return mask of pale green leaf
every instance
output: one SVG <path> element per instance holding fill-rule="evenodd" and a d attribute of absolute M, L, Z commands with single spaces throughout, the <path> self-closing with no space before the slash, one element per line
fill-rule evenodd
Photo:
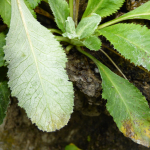
<path fill-rule="evenodd" d="M 65 30 L 66 32 L 62 35 L 65 37 L 69 37 L 67 38 L 72 39 L 78 37 L 76 33 L 75 26 L 75 24 L 72 18 L 73 17 L 68 17 L 66 21 L 65 22 Z"/>
<path fill-rule="evenodd" d="M 95 50 L 96 51 L 100 49 L 101 48 L 101 44 L 102 44 L 99 38 L 95 36 L 91 36 L 87 38 L 83 41 L 83 43 L 84 45 L 91 50 Z"/>
<path fill-rule="evenodd" d="M 116 12 L 123 4 L 125 0 L 88 0 L 88 4 L 86 9 L 83 15 L 83 17 L 86 17 L 93 13 L 99 14 L 101 17 L 105 17 L 111 15 L 111 14 Z"/>
<path fill-rule="evenodd" d="M 99 33 L 107 38 L 114 46 L 114 48 L 118 50 L 125 58 L 129 59 L 136 65 L 141 65 L 147 69 L 150 70 L 150 30 L 146 27 L 145 26 L 141 27 L 140 25 L 130 24 L 117 24 L 109 27 L 104 28 L 100 30 L 99 29 Z"/>
<path fill-rule="evenodd" d="M 23 0 L 12 0 L 12 15 L 10 29 L 8 35 L 6 39 L 6 46 L 4 49 L 6 62 L 9 63 L 8 68 L 9 86 L 12 91 L 12 96 L 17 97 L 19 101 L 18 105 L 24 108 L 29 118 L 31 118 L 32 123 L 35 123 L 38 127 L 40 129 L 47 132 L 54 131 L 61 128 L 68 123 L 68 121 L 73 110 L 73 87 L 72 83 L 68 81 L 68 77 L 65 70 L 66 64 L 65 64 L 67 60 L 64 52 L 60 45 L 55 39 L 52 33 L 47 29 L 37 22 L 35 18 L 31 14 L 25 4 Z"/>
<path fill-rule="evenodd" d="M 4 33 L 0 33 L 0 66 L 1 68 L 4 64 L 4 56 L 3 47 L 5 44 L 5 34 Z"/>
<path fill-rule="evenodd" d="M 49 3 L 52 11 L 55 17 L 55 22 L 56 20 L 57 26 L 63 31 L 61 32 L 65 32 L 65 20 L 66 22 L 68 15 L 69 17 L 69 8 L 68 3 L 64 0 L 48 0 Z"/>
<path fill-rule="evenodd" d="M 0 14 L 4 22 L 5 23 L 9 26 L 10 25 L 11 13 L 11 0 L 0 0 Z"/>
<path fill-rule="evenodd" d="M 37 5 L 38 7 L 38 4 L 43 0 L 25 0 L 28 1 L 32 9 L 33 8 L 34 9 Z"/>
<path fill-rule="evenodd" d="M 10 101 L 9 96 L 10 98 L 10 91 L 7 84 L 7 81 L 1 81 L 0 84 L 0 124 L 2 124 L 4 119 L 6 115 L 7 108 Z"/>
<path fill-rule="evenodd" d="M 148 147 L 150 146 L 150 110 L 147 102 L 145 98 L 137 88 L 132 84 L 128 81 L 122 78 L 111 71 L 105 66 L 92 56 L 84 51 L 80 51 L 83 53 L 93 60 L 95 62 L 99 69 L 101 75 L 102 81 L 102 86 L 103 90 L 102 97 L 107 100 L 107 104 L 106 105 L 108 110 L 113 117 L 113 118 L 121 132 L 126 136 L 132 139 L 133 141 Z"/>
<path fill-rule="evenodd" d="M 79 23 L 76 29 L 76 32 L 79 37 L 79 39 L 85 38 L 89 36 L 94 33 L 94 32 L 101 20 L 101 17 L 99 15 L 95 14 L 91 14 L 91 16 L 83 18 Z"/>

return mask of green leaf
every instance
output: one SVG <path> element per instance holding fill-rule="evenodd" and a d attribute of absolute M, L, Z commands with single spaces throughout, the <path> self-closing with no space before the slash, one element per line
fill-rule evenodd
<path fill-rule="evenodd" d="M 95 14 L 91 14 L 91 16 L 84 18 L 80 21 L 76 29 L 76 32 L 79 37 L 79 39 L 85 38 L 89 36 L 94 33 L 94 32 L 101 20 L 101 17 L 99 15 Z"/>
<path fill-rule="evenodd" d="M 65 32 L 65 20 L 66 22 L 68 15 L 69 17 L 69 8 L 68 3 L 64 0 L 48 0 L 49 3 L 52 11 L 55 17 L 55 22 L 56 20 L 57 26 L 63 31 L 61 32 Z"/>
<path fill-rule="evenodd" d="M 99 26 L 98 29 L 101 29 L 105 27 L 121 21 L 131 19 L 146 19 L 150 20 L 150 8 L 149 10 L 150 6 L 150 1 L 147 2 L 134 10 L 132 10 L 132 11 L 125 14 L 115 19 L 105 23 Z"/>
<path fill-rule="evenodd" d="M 150 6 L 150 1 L 147 2 L 134 10 L 131 11 L 117 18 L 117 19 L 121 19 L 122 22 L 122 20 L 133 19 L 146 19 L 150 20 L 150 8 L 149 10 Z"/>
<path fill-rule="evenodd" d="M 18 105 L 24 108 L 29 118 L 31 118 L 32 123 L 36 123 L 39 129 L 49 132 L 54 131 L 61 128 L 68 123 L 68 121 L 73 110 L 73 87 L 72 83 L 67 80 L 69 80 L 65 70 L 66 64 L 67 59 L 65 54 L 59 43 L 55 39 L 52 33 L 38 22 L 36 20 L 31 14 L 25 4 L 23 0 L 12 0 L 12 15 L 10 29 L 8 35 L 6 39 L 6 46 L 4 49 L 6 62 L 9 63 L 8 68 L 8 76 L 10 80 L 8 84 L 12 92 L 12 96 L 17 97 L 19 101 Z"/>
<path fill-rule="evenodd" d="M 150 70 L 150 60 L 149 62 L 150 54 L 150 30 L 146 27 L 145 26 L 141 27 L 140 25 L 130 24 L 117 24 L 112 26 L 104 28 L 100 30 L 99 29 L 99 33 L 107 38 L 114 46 L 114 48 L 118 50 L 125 58 L 129 59 L 136 65 L 141 65 L 147 69 Z"/>
<path fill-rule="evenodd" d="M 65 37 L 69 37 L 67 38 L 72 39 L 78 37 L 76 33 L 75 26 L 75 24 L 72 18 L 73 17 L 68 17 L 66 21 L 65 22 L 65 26 L 66 32 L 62 35 Z"/>
<path fill-rule="evenodd" d="M 95 50 L 96 51 L 100 49 L 101 48 L 101 44 L 102 44 L 99 38 L 95 36 L 91 36 L 87 38 L 83 41 L 83 43 L 84 45 L 91 50 Z"/>
<path fill-rule="evenodd" d="M 0 33 L 0 67 L 4 66 L 4 56 L 3 47 L 5 44 L 5 34 L 4 33 Z"/>
<path fill-rule="evenodd" d="M 11 13 L 11 0 L 0 0 L 0 14 L 3 19 L 4 23 L 5 23 L 9 26 L 10 25 Z"/>
<path fill-rule="evenodd" d="M 1 82 L 0 83 L 0 124 L 2 124 L 4 119 L 6 115 L 7 108 L 10 101 L 9 96 L 10 98 L 10 91 L 7 84 L 7 81 L 3 81 Z"/>
<path fill-rule="evenodd" d="M 38 4 L 43 0 L 27 0 L 32 8 L 34 9 L 37 5 L 38 7 Z"/>
<path fill-rule="evenodd" d="M 78 148 L 78 147 L 71 143 L 72 144 L 67 145 L 65 148 L 65 150 L 82 150 Z"/>
<path fill-rule="evenodd" d="M 107 100 L 107 105 L 106 105 L 108 110 L 113 117 L 118 127 L 123 134 L 128 137 L 132 139 L 133 141 L 148 147 L 150 146 L 150 110 L 147 102 L 145 98 L 137 88 L 132 84 L 126 80 L 117 75 L 108 69 L 106 66 L 99 62 L 99 61 L 89 54 L 83 51 L 79 50 L 81 52 L 86 55 L 94 61 L 98 67 L 102 78 L 102 86 L 103 90 L 102 97 Z"/>
<path fill-rule="evenodd" d="M 88 4 L 86 9 L 83 15 L 83 17 L 86 17 L 93 13 L 99 14 L 101 17 L 105 17 L 111 15 L 111 14 L 116 12 L 123 4 L 125 0 L 88 0 Z"/>

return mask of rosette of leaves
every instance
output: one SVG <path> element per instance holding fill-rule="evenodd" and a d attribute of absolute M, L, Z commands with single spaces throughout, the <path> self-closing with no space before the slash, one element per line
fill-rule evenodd
<path fill-rule="evenodd" d="M 101 47 L 101 41 L 99 36 L 104 36 L 113 44 L 115 49 L 123 56 L 128 59 L 136 65 L 141 65 L 150 71 L 150 30 L 145 26 L 124 23 L 115 24 L 128 19 L 146 19 L 150 20 L 150 1 L 146 3 L 134 10 L 106 23 L 100 25 L 101 19 L 115 13 L 123 4 L 125 0 L 89 0 L 87 7 L 78 25 L 76 27 L 77 18 L 73 18 L 73 0 L 69 0 L 69 4 L 64 0 L 48 0 L 48 2 L 52 11 L 57 25 L 60 30 L 54 29 L 50 31 L 38 23 L 31 12 L 38 4 L 41 0 L 11 0 L 11 6 L 5 7 L 4 12 L 0 10 L 0 14 L 6 24 L 10 24 L 9 32 L 6 39 L 6 45 L 4 49 L 6 63 L 8 66 L 8 74 L 9 80 L 8 84 L 12 92 L 11 95 L 17 97 L 19 101 L 19 105 L 25 109 L 29 118 L 43 131 L 54 131 L 63 127 L 68 121 L 73 110 L 73 87 L 67 76 L 65 69 L 65 64 L 67 60 L 65 54 L 58 41 L 63 41 L 68 43 L 69 45 L 66 49 L 67 53 L 74 45 L 78 51 L 79 51 L 93 60 L 98 67 L 102 78 L 102 86 L 103 90 L 102 97 L 107 100 L 107 109 L 113 117 L 119 129 L 123 134 L 139 144 L 149 147 L 150 145 L 150 110 L 147 102 L 145 98 L 139 90 L 127 80 L 117 75 L 88 53 L 82 50 L 82 45 L 92 50 L 98 51 Z M 5 0 L 1 0 L 0 3 L 0 7 L 8 6 Z M 1 63 L 3 66 L 3 50 L 1 45 Z M 55 32 L 60 34 L 63 36 L 55 36 L 50 32 Z M 11 18 L 6 15 L 6 11 L 10 12 L 11 7 Z M 78 4 L 80 0 L 75 0 L 76 4 Z"/>

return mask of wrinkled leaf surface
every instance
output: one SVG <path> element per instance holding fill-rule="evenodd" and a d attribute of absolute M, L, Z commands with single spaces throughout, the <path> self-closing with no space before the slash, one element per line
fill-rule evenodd
<path fill-rule="evenodd" d="M 68 81 L 68 77 L 65 70 L 66 65 L 65 64 L 67 60 L 64 52 L 59 43 L 55 40 L 53 35 L 44 27 L 34 19 L 30 12 L 26 6 L 23 0 L 12 0 L 12 15 L 10 29 L 6 41 L 6 46 L 4 49 L 5 54 L 5 58 L 8 64 L 8 69 L 9 85 L 12 92 L 12 96 L 17 97 L 19 101 L 19 105 L 25 109 L 27 114 L 31 121 L 37 125 L 39 129 L 49 132 L 50 131 L 54 131 L 61 128 L 68 123 L 69 118 L 73 108 L 73 88 L 72 83 Z"/>

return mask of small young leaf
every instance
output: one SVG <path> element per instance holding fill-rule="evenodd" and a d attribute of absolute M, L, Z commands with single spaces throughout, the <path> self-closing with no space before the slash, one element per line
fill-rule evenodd
<path fill-rule="evenodd" d="M 114 48 L 118 50 L 125 58 L 129 59 L 136 65 L 141 65 L 147 69 L 150 70 L 150 59 L 149 61 L 150 55 L 150 30 L 146 27 L 145 26 L 141 27 L 140 25 L 130 24 L 118 24 L 108 27 L 104 28 L 100 30 L 99 29 L 99 33 L 107 38 L 114 46 Z"/>
<path fill-rule="evenodd" d="M 6 115 L 7 108 L 10 101 L 9 97 L 10 95 L 10 91 L 7 84 L 7 81 L 3 81 L 1 82 L 0 83 L 0 124 L 2 124 L 4 119 Z"/>
<path fill-rule="evenodd" d="M 96 51 L 100 49 L 101 48 L 101 44 L 102 44 L 99 38 L 95 36 L 91 36 L 87 38 L 83 41 L 83 43 L 84 45 L 91 50 L 95 50 Z"/>
<path fill-rule="evenodd" d="M 66 31 L 63 35 L 64 37 L 68 37 L 70 39 L 76 38 L 77 36 L 75 28 L 75 24 L 72 18 L 73 17 L 68 17 L 66 21 L 65 22 L 65 27 Z"/>
<path fill-rule="evenodd" d="M 11 0 L 0 0 L 0 14 L 4 22 L 5 23 L 9 26 L 10 26 L 11 12 Z"/>
<path fill-rule="evenodd" d="M 68 81 L 68 77 L 65 70 L 66 65 L 65 64 L 67 60 L 64 52 L 60 45 L 55 39 L 52 33 L 47 29 L 40 24 L 36 20 L 32 15 L 26 6 L 23 0 L 12 0 L 12 13 L 10 29 L 8 35 L 6 39 L 6 46 L 4 49 L 5 54 L 5 58 L 8 64 L 8 76 L 10 80 L 8 83 L 12 91 L 12 96 L 16 96 L 19 101 L 19 106 L 23 107 L 26 111 L 29 118 L 31 118 L 31 121 L 37 125 L 39 129 L 49 132 L 54 131 L 61 128 L 68 123 L 68 121 L 73 110 L 73 87 L 72 83 Z"/>
<path fill-rule="evenodd" d="M 107 100 L 107 105 L 106 105 L 108 110 L 113 117 L 118 127 L 123 134 L 128 137 L 132 139 L 133 141 L 148 147 L 150 146 L 150 110 L 147 102 L 145 98 L 137 88 L 132 84 L 126 80 L 117 75 L 108 69 L 106 66 L 99 62 L 99 61 L 89 54 L 83 51 L 79 50 L 81 52 L 86 55 L 94 61 L 98 67 L 102 78 L 102 86 L 103 90 L 102 97 Z"/>
<path fill-rule="evenodd" d="M 116 12 L 123 4 L 125 0 L 88 0 L 88 4 L 86 9 L 83 15 L 83 17 L 86 17 L 93 13 L 99 14 L 101 17 L 105 17 L 111 15 L 111 14 Z"/>
<path fill-rule="evenodd" d="M 4 56 L 3 47 L 5 44 L 5 34 L 4 33 L 0 33 L 0 66 L 1 68 L 4 64 Z"/>
<path fill-rule="evenodd" d="M 69 17 L 69 8 L 68 3 L 64 0 L 48 0 L 49 4 L 50 4 L 51 10 L 52 10 L 55 17 L 55 22 L 56 20 L 57 26 L 63 31 L 61 32 L 65 32 L 65 20 L 66 22 L 68 15 Z"/>
<path fill-rule="evenodd" d="M 101 20 L 101 17 L 99 15 L 95 14 L 91 14 L 91 16 L 84 18 L 80 21 L 76 29 L 76 32 L 79 37 L 79 39 L 85 38 L 89 36 L 93 33 L 94 33 L 94 32 Z"/>

